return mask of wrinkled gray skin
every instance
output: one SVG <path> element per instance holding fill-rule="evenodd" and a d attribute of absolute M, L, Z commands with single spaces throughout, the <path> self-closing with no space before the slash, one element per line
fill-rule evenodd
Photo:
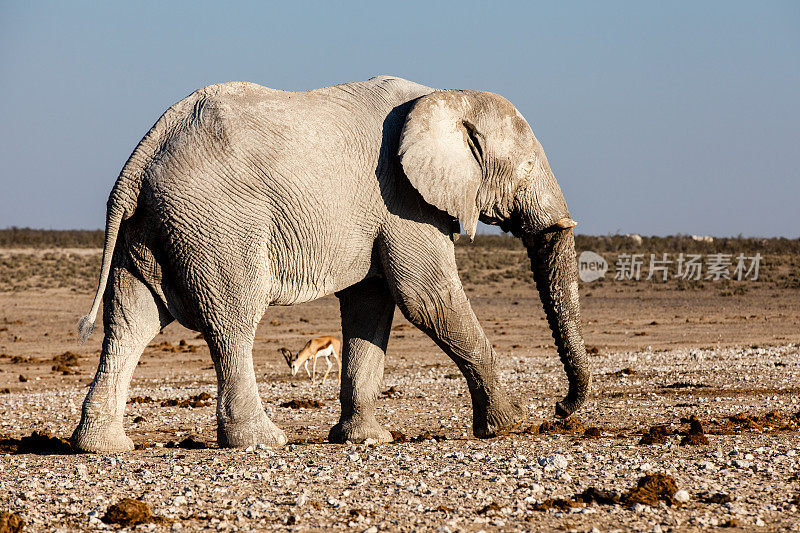
<path fill-rule="evenodd" d="M 529 251 L 534 276 L 569 382 L 569 393 L 555 408 L 558 416 L 568 416 L 584 402 L 590 379 L 581 331 L 574 243 L 567 206 L 541 147 L 524 119 L 509 101 L 489 92 L 439 91 L 397 78 L 377 77 L 367 81 L 302 92 L 283 92 L 248 83 L 229 83 L 202 88 L 169 109 L 142 140 L 122 170 L 108 200 L 105 245 L 99 287 L 92 310 L 80 323 L 82 337 L 90 335 L 102 294 L 105 335 L 98 369 L 86 399 L 72 443 L 83 451 L 116 452 L 134 448 L 121 426 L 131 375 L 146 344 L 172 320 L 202 333 L 209 345 L 218 380 L 217 433 L 220 446 L 283 445 L 287 437 L 266 416 L 257 388 L 251 356 L 256 326 L 269 305 L 292 305 L 335 293 L 340 301 L 344 339 L 340 421 L 330 430 L 330 441 L 391 440 L 391 435 L 376 422 L 375 409 L 394 308 L 397 304 L 407 319 L 431 337 L 459 367 L 467 381 L 473 404 L 473 433 L 479 437 L 491 437 L 513 428 L 527 417 L 527 410 L 511 401 L 499 380 L 497 357 L 474 314 L 458 277 L 452 237 L 460 222 L 471 237 L 479 220 L 499 226 L 522 238 Z"/>

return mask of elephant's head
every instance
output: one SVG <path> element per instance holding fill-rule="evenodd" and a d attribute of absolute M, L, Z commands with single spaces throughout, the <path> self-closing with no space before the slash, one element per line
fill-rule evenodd
<path fill-rule="evenodd" d="M 457 218 L 472 240 L 479 220 L 496 225 L 522 239 L 528 251 L 534 277 L 558 350 L 569 380 L 569 393 L 556 407 L 557 416 L 567 417 L 584 402 L 590 382 L 587 357 L 581 330 L 576 261 L 572 228 L 576 225 L 570 216 L 560 188 L 553 175 L 543 150 L 525 119 L 510 102 L 496 94 L 472 91 L 437 91 L 415 101 L 408 114 L 400 138 L 399 154 L 402 167 L 409 180 L 427 202 Z"/>

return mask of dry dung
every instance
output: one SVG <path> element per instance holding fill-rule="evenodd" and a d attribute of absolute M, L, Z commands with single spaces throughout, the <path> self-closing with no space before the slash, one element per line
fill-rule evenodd
<path fill-rule="evenodd" d="M 659 473 L 654 474 L 648 474 L 639 479 L 637 486 L 621 498 L 621 501 L 626 504 L 631 505 L 638 503 L 651 506 L 657 506 L 660 499 L 671 505 L 675 505 L 674 495 L 677 490 L 677 486 L 673 477 L 667 474 Z"/>
<path fill-rule="evenodd" d="M 582 502 L 578 502 L 573 500 L 558 498 L 556 499 L 547 499 L 533 506 L 533 509 L 537 511 L 546 511 L 550 509 L 555 509 L 564 511 L 568 511 L 569 509 L 583 506 Z"/>
<path fill-rule="evenodd" d="M 68 441 L 54 436 L 47 430 L 35 431 L 29 436 L 23 437 L 21 439 L 9 438 L 0 439 L 0 452 L 8 453 L 23 454 L 29 453 L 42 455 L 49 454 L 69 454 L 73 453 L 73 449 Z"/>
<path fill-rule="evenodd" d="M 688 421 L 690 428 L 687 435 L 685 435 L 679 444 L 683 446 L 688 445 L 708 445 L 709 443 L 708 439 L 705 435 L 703 426 L 699 419 L 694 414 L 688 419 L 681 419 L 684 423 Z"/>
<path fill-rule="evenodd" d="M 313 399 L 294 399 L 289 401 L 281 403 L 279 407 L 295 409 L 308 408 L 319 408 L 324 407 L 324 403 Z"/>
<path fill-rule="evenodd" d="M 152 397 L 148 396 L 135 396 L 137 397 L 132 397 L 128 399 L 127 403 L 130 404 L 139 404 L 154 403 L 155 401 Z"/>
<path fill-rule="evenodd" d="M 602 430 L 598 427 L 593 427 L 595 426 L 587 428 L 584 432 L 584 437 L 589 438 L 597 438 L 601 437 L 602 433 Z"/>
<path fill-rule="evenodd" d="M 628 367 L 612 373 L 609 375 L 616 376 L 633 375 L 637 372 L 629 367 Z"/>
<path fill-rule="evenodd" d="M 188 437 L 179 442 L 172 441 L 168 442 L 165 446 L 167 448 L 194 449 L 207 449 L 209 446 L 204 442 L 197 440 L 192 436 L 188 436 Z"/>
<path fill-rule="evenodd" d="M 545 421 L 537 427 L 535 424 L 523 431 L 523 433 L 536 434 L 570 434 L 579 433 L 584 431 L 584 426 L 580 419 L 576 418 L 570 418 L 562 420 L 550 421 Z"/>
<path fill-rule="evenodd" d="M 648 432 L 643 435 L 638 445 L 666 444 L 667 440 L 667 437 L 673 435 L 675 432 L 664 425 L 657 425 L 649 428 Z"/>
<path fill-rule="evenodd" d="M 17 533 L 23 531 L 25 523 L 19 515 L 3 511 L 0 514 L 0 533 Z"/>
<path fill-rule="evenodd" d="M 123 526 L 133 526 L 146 523 L 162 523 L 166 521 L 164 518 L 153 515 L 148 505 L 144 502 L 128 498 L 124 498 L 115 504 L 110 506 L 101 520 L 107 524 L 117 524 Z"/>
<path fill-rule="evenodd" d="M 415 437 L 410 440 L 412 442 L 421 442 L 429 440 L 434 440 L 437 442 L 439 442 L 447 440 L 447 437 L 443 435 L 433 435 L 428 431 L 426 431 L 419 435 L 420 436 Z"/>
<path fill-rule="evenodd" d="M 407 436 L 403 432 L 394 430 L 389 430 L 392 435 L 393 439 L 393 443 L 403 443 L 408 442 L 408 440 Z"/>
<path fill-rule="evenodd" d="M 79 361 L 80 355 L 73 352 L 68 351 L 61 354 L 57 355 L 52 358 L 52 362 L 57 364 L 69 367 L 72 366 L 79 366 Z"/>
<path fill-rule="evenodd" d="M 703 494 L 698 495 L 698 500 L 703 503 L 708 503 L 723 504 L 731 502 L 732 500 L 731 496 L 727 494 L 721 493 L 716 493 L 711 495 L 703 493 Z"/>
<path fill-rule="evenodd" d="M 477 509 L 477 513 L 481 515 L 486 515 L 500 513 L 502 508 L 494 501 L 491 502 L 478 510 Z"/>
<path fill-rule="evenodd" d="M 382 396 L 386 398 L 394 398 L 400 396 L 400 391 L 398 390 L 393 386 L 390 387 L 390 388 L 382 392 L 381 393 Z"/>
<path fill-rule="evenodd" d="M 212 406 L 213 397 L 209 394 L 205 392 L 192 396 L 184 400 L 172 399 L 168 399 L 161 402 L 161 407 L 169 407 L 196 408 Z"/>

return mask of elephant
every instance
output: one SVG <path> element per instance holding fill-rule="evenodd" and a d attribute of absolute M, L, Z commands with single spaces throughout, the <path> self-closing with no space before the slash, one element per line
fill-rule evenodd
<path fill-rule="evenodd" d="M 478 221 L 496 225 L 524 241 L 533 275 L 568 381 L 568 394 L 556 404 L 556 416 L 567 417 L 584 403 L 591 382 L 582 334 L 572 218 L 542 148 L 525 119 L 508 100 L 492 92 L 435 89 L 393 76 L 294 93 L 245 82 L 224 83 L 201 88 L 168 109 L 138 144 L 120 172 L 108 198 L 100 278 L 91 309 L 78 325 L 82 342 L 90 335 L 102 300 L 105 334 L 97 370 L 71 441 L 76 449 L 88 452 L 118 452 L 134 449 L 122 426 L 131 375 L 147 343 L 173 320 L 204 335 L 217 376 L 217 440 L 220 447 L 282 446 L 287 437 L 267 416 L 258 391 L 251 357 L 256 328 L 268 307 L 298 304 L 335 293 L 340 303 L 343 340 L 340 419 L 328 434 L 331 442 L 391 441 L 392 435 L 376 420 L 376 403 L 383 376 L 385 354 L 395 308 L 427 335 L 454 361 L 467 381 L 473 409 L 472 434 L 486 439 L 517 428 L 529 415 L 529 410 L 511 399 L 499 377 L 498 357 L 474 314 L 458 275 L 453 244 L 461 230 L 474 240 Z"/>

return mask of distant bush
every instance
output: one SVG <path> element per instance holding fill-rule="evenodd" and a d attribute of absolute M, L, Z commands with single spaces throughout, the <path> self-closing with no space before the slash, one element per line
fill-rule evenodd
<path fill-rule="evenodd" d="M 104 230 L 49 230 L 11 227 L 7 229 L 0 229 L 0 248 L 103 248 Z"/>
<path fill-rule="evenodd" d="M 691 236 L 681 234 L 666 237 L 650 236 L 642 236 L 642 243 L 639 244 L 624 235 L 595 236 L 575 235 L 576 247 L 577 251 L 590 250 L 599 253 L 612 252 L 637 253 L 641 252 L 652 253 L 739 253 L 786 254 L 800 254 L 800 239 L 790 239 L 782 237 L 764 238 L 726 237 L 715 237 L 712 242 L 695 241 Z M 474 243 L 470 243 L 468 238 L 462 236 L 455 245 L 458 247 L 472 246 L 485 249 L 522 250 L 523 246 L 520 240 L 508 235 L 476 235 Z"/>

